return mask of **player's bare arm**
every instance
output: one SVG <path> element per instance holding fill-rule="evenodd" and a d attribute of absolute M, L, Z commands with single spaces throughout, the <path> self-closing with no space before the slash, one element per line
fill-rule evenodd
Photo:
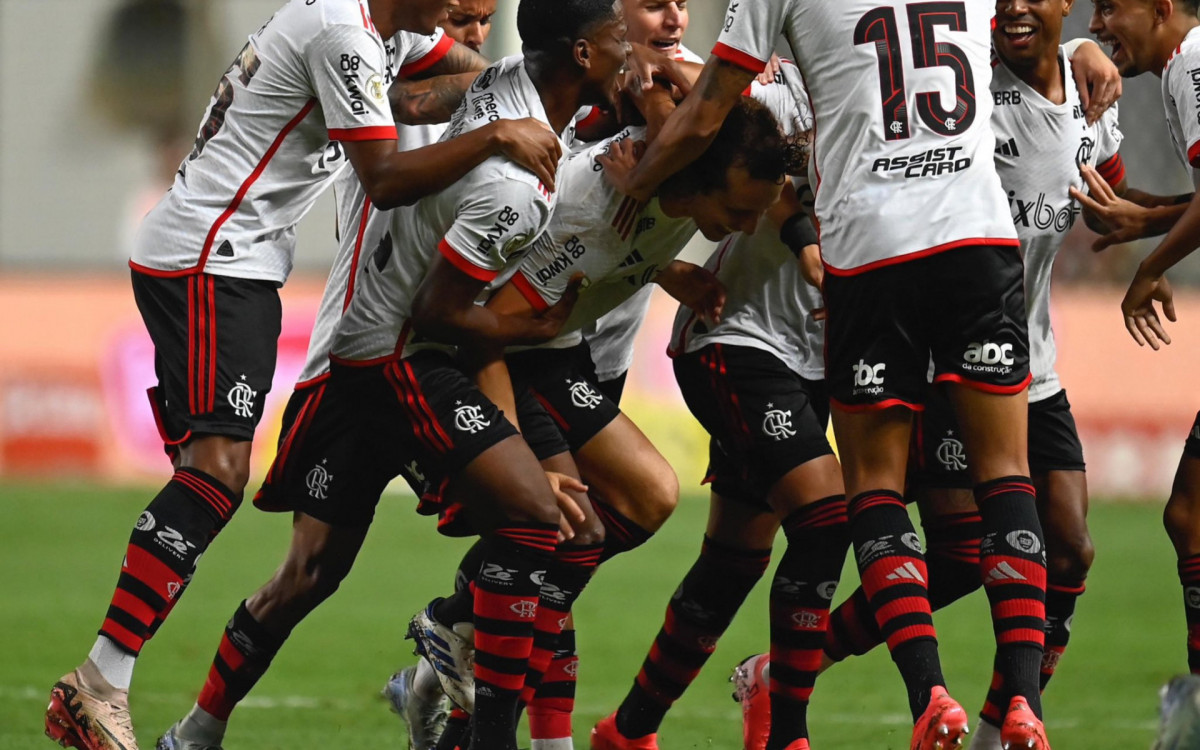
<path fill-rule="evenodd" d="M 1102 235 L 1093 243 L 1092 250 L 1098 252 L 1113 245 L 1167 233 L 1184 213 L 1191 198 L 1191 194 L 1179 196 L 1158 196 L 1128 187 L 1126 180 L 1122 179 L 1116 186 L 1109 185 L 1093 167 L 1085 165 L 1080 169 L 1088 189 L 1088 194 L 1071 187 L 1070 194 L 1083 207 L 1085 220 L 1089 228 Z"/>
<path fill-rule="evenodd" d="M 1091 125 L 1098 121 L 1104 113 L 1120 98 L 1122 91 L 1122 80 L 1118 70 L 1101 47 L 1092 40 L 1078 39 L 1065 44 L 1071 65 L 1071 69 L 1085 114 L 1086 122 Z"/>
<path fill-rule="evenodd" d="M 475 167 L 493 155 L 503 155 L 532 171 L 550 191 L 554 191 L 554 176 L 561 153 L 561 141 L 544 124 L 532 117 L 518 120 L 499 120 L 450 140 L 405 152 L 397 152 L 395 140 L 348 142 L 343 144 L 349 159 L 373 204 L 382 209 L 411 204 L 425 195 L 437 192 L 455 183 Z"/>
<path fill-rule="evenodd" d="M 691 162 L 711 144 L 724 119 L 755 76 L 753 72 L 716 58 L 709 58 L 693 90 L 669 119 L 642 159 L 628 172 L 610 168 L 610 160 L 600 157 L 606 176 L 619 191 L 642 200 L 648 199 L 663 180 Z"/>
<path fill-rule="evenodd" d="M 486 58 L 466 45 L 456 42 L 436 64 L 409 79 L 400 79 L 394 82 L 388 93 L 394 117 L 401 123 L 411 125 L 430 124 L 447 122 L 461 102 L 464 95 L 479 73 L 490 64 Z"/>
<path fill-rule="evenodd" d="M 656 274 L 654 281 L 677 301 L 691 309 L 705 322 L 710 325 L 719 324 L 726 299 L 726 287 L 709 269 L 685 261 L 674 260 Z"/>
<path fill-rule="evenodd" d="M 1193 197 L 1179 219 L 1156 248 L 1141 262 L 1121 305 L 1127 330 L 1139 345 L 1149 345 L 1157 351 L 1162 344 L 1170 344 L 1170 337 L 1166 334 L 1154 305 L 1155 300 L 1161 304 L 1163 315 L 1172 323 L 1176 320 L 1172 290 L 1165 276 L 1166 272 L 1200 245 L 1200 201 Z"/>

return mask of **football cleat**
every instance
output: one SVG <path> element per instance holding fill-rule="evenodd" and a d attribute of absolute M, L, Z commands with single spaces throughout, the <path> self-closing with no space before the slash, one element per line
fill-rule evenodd
<path fill-rule="evenodd" d="M 101 677 L 98 669 L 88 660 L 78 668 L 64 676 L 53 686 L 45 716 L 45 734 L 63 747 L 73 747 L 82 750 L 138 750 L 128 706 L 128 691 L 113 688 Z"/>
<path fill-rule="evenodd" d="M 769 654 L 757 654 L 746 658 L 735 668 L 730 680 L 734 685 L 733 699 L 741 705 L 743 714 L 743 737 L 745 750 L 765 750 L 770 732 Z"/>
<path fill-rule="evenodd" d="M 393 711 L 404 721 L 407 727 L 410 750 L 434 750 L 445 729 L 450 710 L 448 701 L 444 695 L 439 695 L 433 700 L 424 700 L 412 689 L 417 670 L 417 666 L 409 666 L 394 674 L 383 688 L 382 694 L 389 702 Z"/>
<path fill-rule="evenodd" d="M 970 750 L 1002 750 L 1000 728 L 986 721 L 982 720 L 978 724 L 976 729 L 972 734 L 970 745 Z"/>
<path fill-rule="evenodd" d="M 931 692 L 931 698 L 925 710 L 915 724 L 909 750 L 948 750 L 962 746 L 964 738 L 969 732 L 967 714 L 960 704 L 948 695 L 944 687 L 936 685 Z"/>
<path fill-rule="evenodd" d="M 1173 678 L 1160 692 L 1160 727 L 1157 740 L 1152 750 L 1184 750 L 1188 748 L 1200 746 L 1200 675 L 1190 674 Z"/>
<path fill-rule="evenodd" d="M 656 733 L 633 739 L 624 737 L 616 727 L 616 711 L 597 723 L 590 732 L 590 750 L 659 750 Z"/>
<path fill-rule="evenodd" d="M 223 750 L 219 745 L 202 744 L 183 738 L 179 736 L 180 721 L 168 728 L 166 733 L 157 740 L 156 746 L 156 750 Z"/>
<path fill-rule="evenodd" d="M 413 639 L 416 645 L 414 653 L 426 659 L 436 672 L 445 694 L 453 703 L 469 713 L 473 713 L 474 707 L 474 626 L 468 622 L 455 623 L 452 627 L 441 624 L 432 615 L 433 603 L 419 612 L 410 621 L 406 638 Z"/>
<path fill-rule="evenodd" d="M 1043 723 L 1030 709 L 1026 700 L 1021 696 L 1014 696 L 1010 702 L 1000 734 L 1002 750 L 1050 750 Z"/>

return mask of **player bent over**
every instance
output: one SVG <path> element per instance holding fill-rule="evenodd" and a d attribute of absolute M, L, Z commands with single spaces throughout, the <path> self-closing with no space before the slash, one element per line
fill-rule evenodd
<path fill-rule="evenodd" d="M 171 192 L 150 212 L 139 233 L 131 265 L 135 297 L 155 345 L 158 385 L 150 399 L 177 473 L 139 517 L 127 548 L 113 600 L 88 660 L 54 686 L 46 716 L 47 733 L 62 744 L 85 748 L 137 748 L 126 700 L 136 658 L 184 590 L 202 553 L 239 506 L 249 471 L 250 442 L 273 374 L 280 313 L 277 289 L 289 275 L 294 249 L 294 228 L 336 172 L 350 160 L 376 203 L 389 207 L 446 186 L 490 155 L 506 149 L 532 165 L 552 164 L 560 146 L 536 124 L 499 123 L 455 144 L 440 144 L 418 158 L 396 152 L 394 122 L 388 96 L 388 85 L 410 65 L 430 70 L 453 44 L 435 31 L 445 0 L 293 0 L 252 36 L 220 82 L 191 154 L 182 165 Z"/>
<path fill-rule="evenodd" d="M 524 674 L 539 586 L 529 574 L 544 567 L 556 546 L 558 514 L 555 497 L 528 448 L 453 363 L 441 342 L 470 346 L 493 340 L 503 343 L 544 338 L 556 332 L 560 318 L 505 319 L 472 304 L 485 283 L 521 254 L 526 244 L 543 229 L 552 211 L 553 195 L 537 176 L 502 158 L 489 159 L 450 188 L 394 213 L 392 228 L 356 279 L 357 289 L 337 328 L 332 351 L 335 363 L 325 391 L 310 416 L 296 422 L 307 426 L 302 442 L 294 443 L 278 489 L 297 510 L 290 554 L 272 580 L 234 613 L 196 707 L 163 738 L 162 746 L 188 748 L 219 743 L 229 713 L 263 673 L 295 624 L 333 592 L 353 562 L 384 484 L 407 463 L 425 464 L 455 478 L 450 490 L 463 493 L 479 527 L 491 532 L 487 576 L 478 580 L 481 614 L 491 617 L 479 652 L 492 656 L 482 670 L 477 748 L 516 748 L 513 704 Z M 447 131 L 447 139 L 478 129 L 494 115 L 537 118 L 554 132 L 564 132 L 581 103 L 604 101 L 627 54 L 619 11 L 604 0 L 572 0 L 549 11 L 540 0 L 523 0 L 517 15 L 527 57 L 507 58 L 482 74 Z M 488 236 L 499 225 L 502 237 Z"/>
<path fill-rule="evenodd" d="M 1194 98 L 1191 72 L 1200 66 L 1200 22 L 1197 18 L 1198 3 L 1188 0 L 1161 1 L 1111 0 L 1097 5 L 1089 27 L 1099 41 L 1112 47 L 1112 60 L 1127 78 L 1151 71 L 1161 77 L 1166 117 L 1176 151 L 1185 165 L 1191 168 L 1194 183 L 1200 180 L 1200 104 Z M 1200 599 L 1194 593 L 1200 585 L 1200 413 L 1186 443 L 1164 513 L 1164 525 L 1177 554 L 1187 626 L 1188 664 L 1191 672 L 1200 674 Z M 1121 305 L 1127 330 L 1137 343 L 1157 349 L 1170 341 L 1153 303 L 1158 300 L 1167 319 L 1175 321 L 1172 292 L 1164 273 L 1200 245 L 1200 200 L 1194 193 L 1189 204 L 1157 247 L 1142 261 Z"/>
<path fill-rule="evenodd" d="M 870 603 L 904 681 L 915 723 L 912 748 L 942 748 L 959 744 L 968 727 L 966 713 L 945 691 L 927 593 L 927 573 L 921 547 L 905 511 L 902 496 L 912 411 L 919 409 L 931 357 L 936 381 L 948 388 L 972 460 L 972 478 L 984 521 L 983 571 L 1004 563 L 1019 571 L 1025 581 L 988 583 L 997 639 L 997 659 L 1006 689 L 1006 708 L 1020 719 L 1005 739 L 1021 746 L 1047 747 L 1037 693 L 1044 627 L 1045 565 L 1040 555 L 1008 539 L 1042 539 L 1026 457 L 1028 354 L 1021 262 L 1014 230 L 991 158 L 995 140 L 988 127 L 991 111 L 988 31 L 992 12 L 980 4 L 955 2 L 928 7 L 854 0 L 837 5 L 777 0 L 752 4 L 731 2 L 721 37 L 696 86 L 623 185 L 637 196 L 695 153 L 753 75 L 763 67 L 779 32 L 787 37 L 811 95 L 817 128 L 815 145 L 816 209 L 825 264 L 826 368 L 849 505 L 853 546 Z M 970 352 L 987 349 L 987 362 L 971 358 Z"/>

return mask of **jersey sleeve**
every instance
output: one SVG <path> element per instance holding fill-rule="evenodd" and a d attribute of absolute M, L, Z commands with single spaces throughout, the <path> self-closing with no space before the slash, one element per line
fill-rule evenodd
<path fill-rule="evenodd" d="M 776 42 L 782 31 L 785 17 L 793 0 L 730 0 L 722 30 L 712 54 L 721 59 L 757 74 L 763 71 L 774 50 Z"/>
<path fill-rule="evenodd" d="M 309 43 L 306 49 L 306 59 L 315 92 L 322 108 L 330 140 L 343 141 L 392 140 L 397 138 L 395 124 L 387 94 L 387 63 L 383 48 L 375 34 L 368 29 L 347 24 L 340 24 L 326 28 Z"/>
<path fill-rule="evenodd" d="M 1177 111 L 1178 120 L 1181 126 L 1189 165 L 1194 168 L 1200 168 L 1200 103 L 1192 88 L 1192 78 L 1190 71 L 1200 69 L 1200 50 L 1183 49 L 1171 62 L 1167 74 L 1169 78 L 1168 84 L 1172 102 Z"/>
<path fill-rule="evenodd" d="M 549 202 L 533 185 L 517 180 L 506 179 L 492 189 L 477 191 L 459 207 L 453 224 L 439 244 L 439 253 L 458 269 L 472 278 L 485 282 L 492 282 L 515 256 L 527 247 L 544 229 L 550 214 Z"/>
<path fill-rule="evenodd" d="M 402 32 L 405 37 L 405 52 L 400 61 L 399 75 L 403 78 L 408 78 L 424 71 L 441 61 L 454 45 L 454 40 L 445 34 L 440 27 L 433 35 L 418 35 Z"/>
<path fill-rule="evenodd" d="M 1095 150 L 1095 162 L 1097 170 L 1105 181 L 1113 186 L 1117 185 L 1125 178 L 1125 169 L 1119 150 L 1123 137 L 1118 124 L 1118 105 L 1114 104 L 1102 116 L 1100 121 L 1096 124 L 1097 136 Z"/>

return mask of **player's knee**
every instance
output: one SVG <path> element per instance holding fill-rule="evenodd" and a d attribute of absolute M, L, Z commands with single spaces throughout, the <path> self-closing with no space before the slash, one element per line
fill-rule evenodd
<path fill-rule="evenodd" d="M 664 462 L 663 468 L 655 473 L 651 484 L 644 500 L 644 526 L 649 530 L 655 530 L 661 527 L 674 511 L 678 504 L 680 489 L 678 478 L 674 471 Z"/>
<path fill-rule="evenodd" d="M 1091 538 L 1085 529 L 1078 533 L 1061 538 L 1047 534 L 1047 575 L 1052 580 L 1081 580 L 1085 578 L 1093 563 L 1095 554 L 1094 546 Z"/>
<path fill-rule="evenodd" d="M 231 448 L 222 450 L 210 450 L 195 454 L 187 464 L 210 475 L 222 483 L 235 495 L 242 496 L 249 481 L 250 469 L 248 455 L 243 451 Z"/>

